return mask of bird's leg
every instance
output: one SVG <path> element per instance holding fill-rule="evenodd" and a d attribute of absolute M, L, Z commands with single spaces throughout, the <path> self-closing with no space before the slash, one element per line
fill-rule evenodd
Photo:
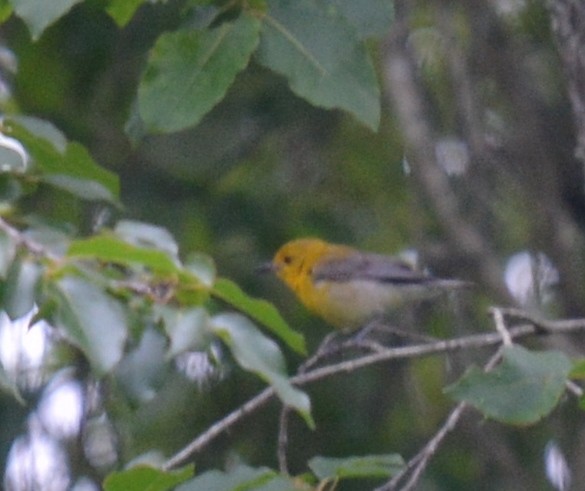
<path fill-rule="evenodd" d="M 376 317 L 368 322 L 364 327 L 360 329 L 354 337 L 356 341 L 362 342 L 369 337 L 376 331 L 385 334 L 389 334 L 400 339 L 426 343 L 427 342 L 434 342 L 438 340 L 436 338 L 415 332 L 405 330 L 387 323 L 382 317 Z"/>
<path fill-rule="evenodd" d="M 383 345 L 367 339 L 362 339 L 358 336 L 341 331 L 334 331 L 327 335 L 320 344 L 313 355 L 300 365 L 298 372 L 302 373 L 306 372 L 324 360 L 333 356 L 338 355 L 351 350 L 362 350 L 374 352 L 378 352 L 384 349 Z"/>
<path fill-rule="evenodd" d="M 340 351 L 340 344 L 336 339 L 339 335 L 339 333 L 334 331 L 330 333 L 322 340 L 314 354 L 299 366 L 298 373 L 304 373 L 324 359 Z"/>

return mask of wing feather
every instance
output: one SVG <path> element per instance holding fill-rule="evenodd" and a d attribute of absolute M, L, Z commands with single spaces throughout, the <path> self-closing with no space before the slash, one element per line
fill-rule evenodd
<path fill-rule="evenodd" d="M 416 270 L 408 263 L 397 258 L 382 255 L 367 253 L 356 253 L 347 257 L 331 259 L 315 267 L 313 271 L 313 278 L 317 281 L 323 280 L 334 281 L 348 281 L 352 279 L 369 280 L 398 283 L 411 283 L 418 284 L 433 281 L 433 277 Z"/>

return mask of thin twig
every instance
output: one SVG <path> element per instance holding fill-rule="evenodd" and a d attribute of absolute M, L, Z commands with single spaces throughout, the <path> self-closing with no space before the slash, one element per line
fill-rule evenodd
<path fill-rule="evenodd" d="M 446 437 L 456 426 L 464 412 L 470 406 L 465 402 L 460 402 L 452 411 L 447 418 L 445 423 L 437 432 L 413 458 L 408 462 L 403 470 L 397 474 L 389 481 L 374 491 L 392 491 L 396 490 L 405 477 L 409 476 L 408 480 L 401 489 L 401 491 L 409 491 L 414 489 L 427 466 L 430 460 L 438 450 L 440 445 Z M 502 356 L 502 346 L 485 365 L 484 370 L 487 372 L 493 369 Z"/>
<path fill-rule="evenodd" d="M 269 386 L 241 406 L 230 413 L 222 419 L 212 425 L 204 432 L 163 464 L 163 470 L 169 470 L 179 466 L 184 463 L 195 454 L 205 447 L 218 436 L 248 415 L 254 412 L 265 405 L 275 394 L 273 387 Z"/>
<path fill-rule="evenodd" d="M 58 261 L 60 258 L 55 254 L 50 251 L 43 245 L 28 237 L 22 232 L 8 223 L 2 218 L 0 218 L 0 229 L 5 233 L 18 245 L 23 247 L 28 250 L 31 254 L 49 259 L 53 261 Z"/>
<path fill-rule="evenodd" d="M 346 341 L 335 342 L 339 335 L 336 331 L 325 337 L 313 355 L 300 365 L 297 371 L 298 376 L 303 374 L 332 356 L 338 354 L 351 350 L 364 350 L 372 352 L 379 352 L 386 349 L 383 345 L 366 340 L 352 338 Z M 291 412 L 290 407 L 284 406 L 282 407 L 279 419 L 279 426 L 277 450 L 277 457 L 279 464 L 279 469 L 281 473 L 288 474 L 288 461 L 287 457 L 288 437 L 288 423 Z"/>
<path fill-rule="evenodd" d="M 509 332 L 506 326 L 503 313 L 501 309 L 497 308 L 493 308 L 491 311 L 496 329 L 500 334 L 502 338 L 503 344 L 506 346 L 512 346 L 512 340 Z"/>
<path fill-rule="evenodd" d="M 279 421 L 279 427 L 278 440 L 277 455 L 279 466 L 279 470 L 282 474 L 289 475 L 287 454 L 288 444 L 288 423 L 289 419 L 288 417 L 291 411 L 288 406 L 284 405 L 281 410 Z"/>
<path fill-rule="evenodd" d="M 433 354 L 453 352 L 464 349 L 482 348 L 497 345 L 503 341 L 500 334 L 496 332 L 484 333 L 429 343 L 392 348 L 376 353 L 314 369 L 290 378 L 290 382 L 299 387 L 342 373 L 348 373 L 372 365 L 393 360 L 415 358 Z M 225 432 L 246 417 L 263 407 L 275 394 L 273 387 L 266 387 L 263 391 L 210 427 L 164 464 L 165 469 L 174 468 L 187 461 L 204 448 L 219 435 Z M 561 334 L 585 330 L 585 319 L 551 321 L 539 319 L 516 309 L 500 309 L 503 315 L 529 322 L 510 327 L 508 331 L 512 340 L 528 337 L 545 332 L 549 334 Z"/>
<path fill-rule="evenodd" d="M 460 402 L 449 415 L 445 423 L 432 439 L 408 462 L 403 470 L 382 486 L 378 487 L 375 491 L 394 491 L 403 479 L 410 474 L 410 478 L 401 490 L 402 491 L 411 490 L 418 481 L 430 459 L 438 449 L 442 441 L 456 426 L 468 404 L 464 402 Z"/>
<path fill-rule="evenodd" d="M 568 379 L 565 383 L 567 390 L 577 397 L 580 398 L 584 395 L 584 390 L 578 385 L 574 382 Z"/>

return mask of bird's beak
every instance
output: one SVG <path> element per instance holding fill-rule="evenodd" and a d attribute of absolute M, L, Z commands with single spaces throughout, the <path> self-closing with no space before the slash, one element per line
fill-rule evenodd
<path fill-rule="evenodd" d="M 273 273 L 277 271 L 277 269 L 273 262 L 269 261 L 260 265 L 255 268 L 255 273 L 260 274 Z"/>

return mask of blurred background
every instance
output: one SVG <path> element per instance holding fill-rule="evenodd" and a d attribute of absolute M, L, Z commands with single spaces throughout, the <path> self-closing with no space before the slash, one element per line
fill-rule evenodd
<path fill-rule="evenodd" d="M 233 279 L 249 294 L 275 302 L 291 326 L 305 333 L 311 351 L 329 330 L 323 322 L 307 313 L 276 279 L 256 276 L 254 269 L 288 239 L 313 235 L 380 253 L 415 252 L 420 263 L 435 274 L 475 281 L 477 287 L 455 298 L 421 307 L 412 321 L 421 332 L 444 338 L 492 330 L 488 305 L 516 305 L 549 317 L 574 317 L 584 315 L 583 229 L 585 222 L 582 161 L 575 157 L 577 141 L 570 96 L 571 72 L 551 25 L 560 13 L 548 11 L 545 0 L 396 2 L 396 16 L 382 40 L 369 42 L 382 88 L 382 121 L 375 133 L 345 113 L 316 108 L 294 95 L 285 80 L 252 61 L 220 103 L 195 128 L 172 134 L 130 138 L 125 130 L 147 54 L 158 34 L 179 24 L 181 1 L 143 5 L 128 25 L 120 30 L 96 1 L 81 2 L 34 43 L 22 21 L 13 17 L 0 27 L 4 111 L 37 116 L 51 121 L 71 139 L 85 144 L 97 161 L 121 177 L 123 212 L 81 202 L 45 188 L 21 203 L 23 214 L 65 224 L 83 235 L 122 216 L 166 227 L 178 240 L 183 257 L 198 251 L 213 257 L 220 275 Z M 54 350 L 49 329 L 41 323 L 29 329 L 5 319 L 0 330 L 0 360 L 26 396 L 24 407 L 8 395 L 0 395 L 0 464 L 5 470 L 5 488 L 16 490 L 98 489 L 103 475 L 152 448 L 169 456 L 214 421 L 259 391 L 263 384 L 222 361 L 211 367 L 206 359 L 188 358 L 179 370 L 162 370 L 158 387 L 148 398 L 133 398 L 120 383 L 97 387 L 83 383 L 83 367 L 52 369 L 55 359 L 70 356 Z M 291 420 L 290 466 L 293 473 L 304 472 L 306 460 L 316 454 L 336 456 L 397 452 L 408 459 L 429 439 L 455 404 L 441 392 L 470 362 L 484 363 L 490 352 L 474 352 L 380 365 L 310 386 L 318 430 L 310 432 L 299 419 Z M 544 450 L 549 440 L 557 441 L 573 473 L 573 482 L 582 482 L 585 437 L 582 414 L 574 400 L 566 400 L 553 415 L 531 428 L 515 428 L 484 420 L 471 410 L 432 461 L 419 489 L 429 490 L 553 489 L 545 473 Z M 197 469 L 220 468 L 234 461 L 276 467 L 277 403 L 222 437 L 197 459 Z M 570 338 L 555 346 L 579 357 L 582 339 Z M 288 352 L 290 373 L 302 360 Z M 340 489 L 368 489 L 361 483 L 345 483 Z M 143 339 L 156 349 L 161 339 Z"/>

